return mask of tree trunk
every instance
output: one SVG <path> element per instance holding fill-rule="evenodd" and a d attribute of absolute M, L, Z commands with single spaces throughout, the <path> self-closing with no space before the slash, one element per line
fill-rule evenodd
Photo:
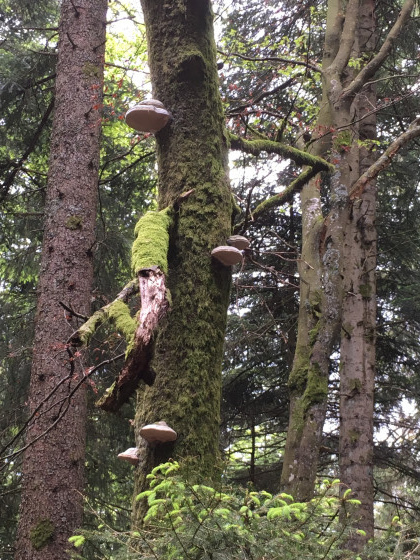
<path fill-rule="evenodd" d="M 347 543 L 348 548 L 358 551 L 367 540 L 373 537 L 374 528 L 373 505 L 373 420 L 375 368 L 376 310 L 376 231 L 375 224 L 376 202 L 376 181 L 371 181 L 358 199 L 351 201 L 344 236 L 343 274 L 344 278 L 343 323 L 341 343 L 340 392 L 340 441 L 339 445 L 340 477 L 343 492 L 348 488 L 352 488 L 353 496 L 362 502 L 356 514 L 359 519 L 355 525 L 367 534 L 354 533 Z M 368 141 L 376 139 L 376 115 L 370 110 L 377 105 L 375 88 L 372 83 L 358 95 L 358 119 L 362 119 L 359 124 L 359 138 L 363 143 L 360 148 L 359 175 L 363 173 L 375 161 L 373 147 Z M 359 22 L 359 54 L 372 52 L 375 44 L 374 0 L 365 0 L 361 3 Z"/>
<path fill-rule="evenodd" d="M 147 36 L 154 97 L 162 101 L 173 117 L 172 122 L 156 135 L 158 151 L 159 181 L 159 202 L 161 209 L 170 206 L 184 192 L 193 190 L 177 211 L 170 234 L 167 283 L 171 296 L 171 308 L 158 334 L 152 366 L 156 374 L 154 385 L 139 393 L 135 425 L 141 463 L 136 474 L 136 494 L 147 487 L 146 474 L 156 465 L 170 458 L 183 459 L 189 464 L 191 476 L 210 478 L 217 476 L 222 357 L 231 274 L 230 268 L 212 260 L 210 251 L 218 245 L 225 245 L 231 230 L 232 204 L 227 175 L 227 147 L 224 132 L 224 118 L 219 93 L 211 7 L 209 0 L 183 0 L 169 3 L 162 0 L 142 0 Z M 142 425 L 161 420 L 165 421 L 179 434 L 176 442 L 151 447 L 138 435 Z M 134 522 L 139 523 L 144 509 L 141 503 L 135 501 Z"/>
<path fill-rule="evenodd" d="M 319 156 L 326 157 L 330 151 L 330 160 L 335 166 L 335 172 L 330 180 L 331 208 L 328 217 L 324 219 L 320 196 L 321 176 L 316 176 L 301 191 L 302 223 L 302 252 L 299 265 L 300 283 L 300 299 L 296 350 L 292 370 L 289 377 L 290 401 L 289 424 L 281 478 L 281 488 L 299 500 L 309 500 L 313 495 L 323 428 L 327 407 L 330 357 L 339 335 L 342 291 L 340 266 L 344 212 L 346 204 L 346 184 L 349 180 L 350 169 L 354 168 L 351 161 L 352 154 L 344 150 L 339 141 L 332 141 L 327 132 L 341 126 L 346 127 L 351 120 L 349 104 L 337 105 L 331 102 L 334 82 L 330 74 L 339 52 L 341 32 L 338 1 L 333 0 L 328 3 L 327 22 L 322 66 L 323 72 L 323 88 L 319 114 L 314 134 L 318 139 L 313 145 L 312 152 Z"/>
<path fill-rule="evenodd" d="M 70 0 L 63 0 L 60 22 L 55 107 L 51 147 L 37 313 L 29 398 L 29 414 L 36 412 L 28 427 L 23 466 L 23 488 L 15 558 L 19 560 L 53 560 L 67 558 L 68 540 L 74 530 L 81 525 L 83 505 L 82 497 L 85 436 L 86 402 L 84 390 L 71 393 L 82 372 L 78 359 L 71 359 L 65 342 L 76 328 L 74 319 L 66 314 L 58 302 L 64 302 L 83 314 L 89 314 L 91 285 L 93 276 L 92 257 L 95 239 L 94 232 L 96 217 L 101 95 L 103 76 L 107 0 L 80 0 L 75 4 Z"/>

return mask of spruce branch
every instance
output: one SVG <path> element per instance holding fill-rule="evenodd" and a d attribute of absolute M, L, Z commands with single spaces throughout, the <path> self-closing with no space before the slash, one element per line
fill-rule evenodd
<path fill-rule="evenodd" d="M 221 50 L 216 51 L 227 58 L 232 57 L 236 57 L 245 60 L 253 62 L 276 62 L 289 64 L 303 66 L 316 72 L 321 72 L 321 69 L 316 64 L 312 62 L 304 61 L 282 57 L 252 57 L 248 56 L 235 52 L 227 53 Z"/>

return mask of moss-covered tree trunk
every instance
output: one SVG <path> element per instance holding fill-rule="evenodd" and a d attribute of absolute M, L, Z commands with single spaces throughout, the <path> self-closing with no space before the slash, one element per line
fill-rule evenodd
<path fill-rule="evenodd" d="M 292 392 L 291 420 L 282 479 L 285 487 L 300 500 L 309 498 L 313 488 L 317 463 L 319 444 L 327 397 L 328 359 L 336 338 L 337 326 L 341 326 L 340 369 L 340 474 L 344 490 L 350 486 L 362 504 L 359 513 L 360 519 L 355 525 L 367 534 L 355 533 L 348 543 L 350 549 L 359 550 L 365 541 L 373 535 L 373 401 L 375 358 L 376 287 L 375 282 L 376 252 L 375 207 L 376 203 L 375 178 L 381 168 L 373 164 L 374 159 L 375 119 L 373 109 L 377 104 L 372 78 L 390 52 L 413 8 L 413 0 L 406 0 L 398 17 L 380 48 L 375 41 L 374 1 L 347 0 L 344 4 L 337 0 L 329 0 L 322 72 L 324 96 L 320 111 L 328 111 L 332 143 L 329 160 L 337 169 L 331 180 L 331 207 L 320 234 L 314 220 L 304 216 L 304 222 L 312 226 L 303 233 L 305 243 L 314 253 L 303 254 L 302 268 L 307 257 L 309 272 L 303 269 L 297 351 L 290 381 Z M 314 192 L 310 199 L 310 207 L 316 209 L 319 199 Z M 359 71 L 355 70 L 354 60 L 367 60 Z M 369 179 L 358 181 L 368 167 L 370 171 Z M 321 296 L 316 299 L 313 287 L 321 286 Z M 308 211 L 303 192 L 302 212 Z M 319 125 L 329 124 L 321 119 Z"/>
<path fill-rule="evenodd" d="M 15 560 L 54 560 L 68 558 L 69 538 L 74 530 L 81 525 L 83 508 L 82 498 L 85 437 L 86 402 L 84 390 L 71 393 L 82 373 L 78 359 L 71 360 L 66 345 L 67 340 L 76 327 L 74 320 L 60 305 L 62 301 L 84 315 L 89 313 L 93 272 L 92 257 L 95 239 L 100 125 L 101 120 L 100 109 L 104 59 L 105 28 L 107 0 L 63 0 L 60 22 L 55 104 L 45 215 L 44 233 L 30 390 L 28 401 L 32 418 L 28 426 L 23 466 L 23 488 Z"/>
<path fill-rule="evenodd" d="M 187 459 L 197 476 L 213 478 L 219 465 L 219 417 L 221 382 L 221 368 L 231 272 L 229 268 L 211 260 L 211 250 L 218 245 L 224 244 L 231 231 L 232 206 L 227 174 L 227 153 L 222 106 L 219 93 L 211 6 L 209 0 L 142 0 L 147 33 L 150 65 L 154 97 L 162 101 L 173 117 L 172 122 L 156 135 L 158 151 L 160 209 L 172 205 L 183 192 L 193 190 L 176 211 L 170 232 L 167 283 L 171 296 L 171 308 L 158 333 L 152 366 L 157 376 L 152 387 L 139 391 L 136 419 L 136 436 L 141 458 L 136 473 L 136 492 L 143 491 L 146 483 L 145 477 L 153 466 L 172 457 Z M 138 434 L 144 424 L 165 420 L 178 434 L 177 442 L 151 447 Z M 134 513 L 135 521 L 139 522 L 142 508 L 136 503 Z"/>

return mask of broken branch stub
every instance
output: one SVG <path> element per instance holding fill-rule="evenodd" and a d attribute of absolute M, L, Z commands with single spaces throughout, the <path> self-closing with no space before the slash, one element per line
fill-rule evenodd
<path fill-rule="evenodd" d="M 114 383 L 97 403 L 101 409 L 111 412 L 115 412 L 127 401 L 137 388 L 141 379 L 148 385 L 153 384 L 154 378 L 150 365 L 153 352 L 153 337 L 160 319 L 165 316 L 169 308 L 165 280 L 165 276 L 159 267 L 154 266 L 148 269 L 139 270 L 138 276 L 141 301 L 141 308 L 138 324 L 132 345 L 128 350 L 125 364 L 120 374 Z"/>

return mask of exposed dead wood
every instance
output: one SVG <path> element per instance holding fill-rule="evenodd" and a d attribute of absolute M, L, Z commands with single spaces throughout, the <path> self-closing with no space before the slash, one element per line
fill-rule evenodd
<path fill-rule="evenodd" d="M 169 306 L 166 289 L 164 273 L 157 267 L 140 270 L 138 277 L 141 300 L 141 308 L 138 326 L 136 331 L 132 349 L 128 353 L 123 369 L 114 383 L 97 403 L 100 408 L 110 412 L 115 412 L 127 401 L 137 388 L 142 379 L 146 384 L 153 385 L 154 375 L 150 368 L 150 362 L 153 356 L 154 336 L 159 322 L 167 313 Z"/>

